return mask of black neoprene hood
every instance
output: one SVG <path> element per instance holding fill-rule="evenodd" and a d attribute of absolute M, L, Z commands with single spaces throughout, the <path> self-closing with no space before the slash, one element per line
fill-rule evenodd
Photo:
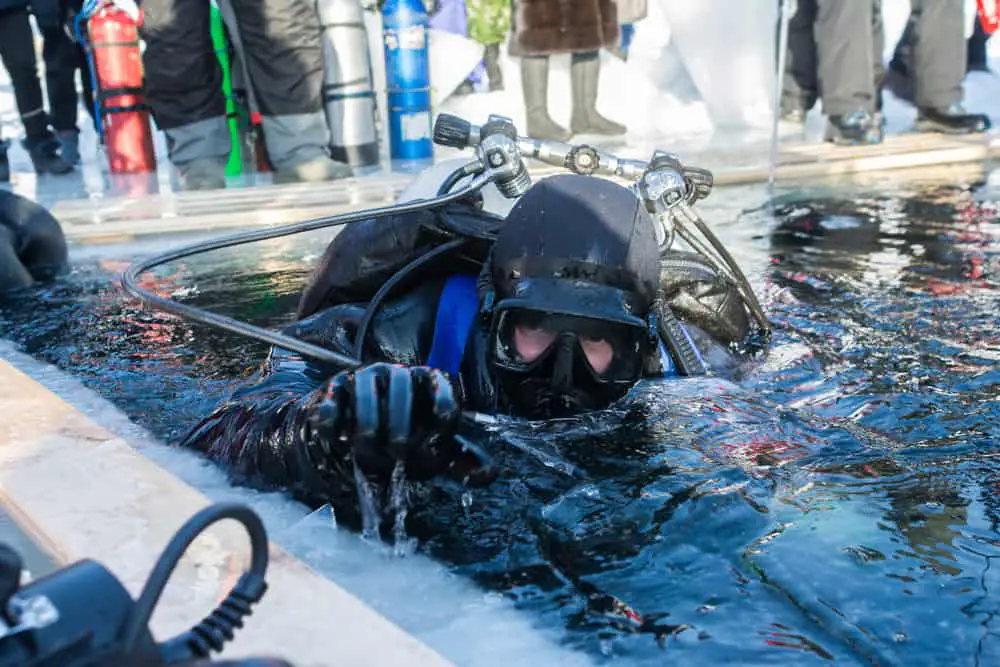
<path fill-rule="evenodd" d="M 499 233 L 493 249 L 492 266 L 493 284 L 502 298 L 511 295 L 515 284 L 525 278 L 554 278 L 600 284 L 632 292 L 637 296 L 638 310 L 645 311 L 655 298 L 660 280 L 660 262 L 654 222 L 633 192 L 611 181 L 599 178 L 569 174 L 546 178 L 531 187 L 513 207 Z"/>

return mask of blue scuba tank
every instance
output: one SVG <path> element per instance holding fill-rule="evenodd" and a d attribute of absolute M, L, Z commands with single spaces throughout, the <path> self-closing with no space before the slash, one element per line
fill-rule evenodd
<path fill-rule="evenodd" d="M 428 15 L 422 0 L 386 0 L 383 9 L 385 67 L 387 91 L 387 105 L 391 160 L 420 166 L 431 162 L 433 156 L 430 76 L 428 38 Z"/>

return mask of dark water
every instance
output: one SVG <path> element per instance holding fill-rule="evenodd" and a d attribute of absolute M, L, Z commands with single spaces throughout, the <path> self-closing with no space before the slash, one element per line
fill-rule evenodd
<path fill-rule="evenodd" d="M 497 485 L 462 499 L 460 490 L 443 486 L 416 491 L 411 532 L 423 539 L 420 548 L 533 613 L 542 628 L 560 628 L 566 644 L 607 663 L 658 665 L 666 663 L 1000 665 L 1000 383 L 998 192 L 981 184 L 885 183 L 780 196 L 775 205 L 749 211 L 717 227 L 759 287 L 778 331 L 768 358 L 746 369 L 736 385 L 712 379 L 644 385 L 636 393 L 631 422 L 613 431 L 611 414 L 488 435 L 488 444 L 507 468 Z M 67 283 L 17 299 L 0 310 L 0 334 L 32 355 L 70 371 L 163 439 L 173 441 L 262 357 L 264 346 L 141 310 L 110 282 L 123 265 L 85 257 Z M 287 320 L 321 241 L 316 237 L 222 253 L 156 274 L 157 288 L 214 310 L 269 326 Z M 726 199 L 759 206 L 760 195 L 747 190 Z M 736 212 L 722 205 L 704 210 L 711 221 Z"/>

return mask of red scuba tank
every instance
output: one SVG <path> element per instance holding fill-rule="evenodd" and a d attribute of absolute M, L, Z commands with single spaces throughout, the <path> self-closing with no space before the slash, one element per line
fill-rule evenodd
<path fill-rule="evenodd" d="M 90 18 L 87 25 L 98 88 L 96 92 L 100 100 L 101 123 L 111 172 L 116 174 L 154 172 L 156 168 L 149 111 L 144 103 L 143 86 L 143 71 L 137 26 L 127 13 L 109 3 L 104 3 Z"/>
<path fill-rule="evenodd" d="M 997 31 L 1000 26 L 1000 0 L 977 0 L 979 20 L 981 21 L 982 27 L 985 34 L 990 35 Z"/>

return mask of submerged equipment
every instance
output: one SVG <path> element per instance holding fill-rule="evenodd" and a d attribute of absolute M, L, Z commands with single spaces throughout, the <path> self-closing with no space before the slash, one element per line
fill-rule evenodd
<path fill-rule="evenodd" d="M 81 560 L 25 586 L 21 586 L 22 563 L 20 557 L 9 547 L 0 543 L 0 667 L 39 667 L 50 665 L 65 667 L 156 667 L 185 664 L 208 658 L 211 652 L 220 652 L 265 593 L 269 543 L 261 518 L 249 507 L 235 503 L 218 503 L 201 510 L 179 529 L 160 557 L 136 601 L 112 573 L 94 560 Z M 157 645 L 149 629 L 150 618 L 171 574 L 191 543 L 211 525 L 223 519 L 234 519 L 246 528 L 251 546 L 251 566 L 212 613 L 187 632 Z"/>
<path fill-rule="evenodd" d="M 680 164 L 677 156 L 657 150 L 650 162 L 622 159 L 589 146 L 519 137 L 511 120 L 494 115 L 480 128 L 456 116 L 439 115 L 434 131 L 435 143 L 456 148 L 474 147 L 477 156 L 444 179 L 436 198 L 399 203 L 390 206 L 315 219 L 275 228 L 241 233 L 186 246 L 133 264 L 122 274 L 123 288 L 141 299 L 144 305 L 256 339 L 344 369 L 361 367 L 361 351 L 372 321 L 394 289 L 432 261 L 475 242 L 492 241 L 504 219 L 485 213 L 476 222 L 446 214 L 445 205 L 475 196 L 486 185 L 493 182 L 511 200 L 523 194 L 532 184 L 523 160 L 525 156 L 583 175 L 602 174 L 635 182 L 635 192 L 659 226 L 658 239 L 661 256 L 672 257 L 678 253 L 671 248 L 676 235 L 683 239 L 716 271 L 735 286 L 758 326 L 760 339 L 767 342 L 772 329 L 750 285 L 731 256 L 691 206 L 711 193 L 714 181 L 710 171 Z M 425 210 L 434 212 L 444 243 L 412 260 L 384 283 L 371 299 L 357 330 L 353 357 L 274 331 L 259 327 L 163 297 L 138 285 L 140 275 L 161 265 L 214 250 L 362 221 Z M 695 375 L 707 371 L 689 336 L 668 306 L 659 309 L 656 325 L 662 341 L 681 375 Z M 489 422 L 491 417 L 476 413 L 465 413 L 471 419 Z M 496 305 L 487 296 L 482 308 L 488 310 Z"/>

